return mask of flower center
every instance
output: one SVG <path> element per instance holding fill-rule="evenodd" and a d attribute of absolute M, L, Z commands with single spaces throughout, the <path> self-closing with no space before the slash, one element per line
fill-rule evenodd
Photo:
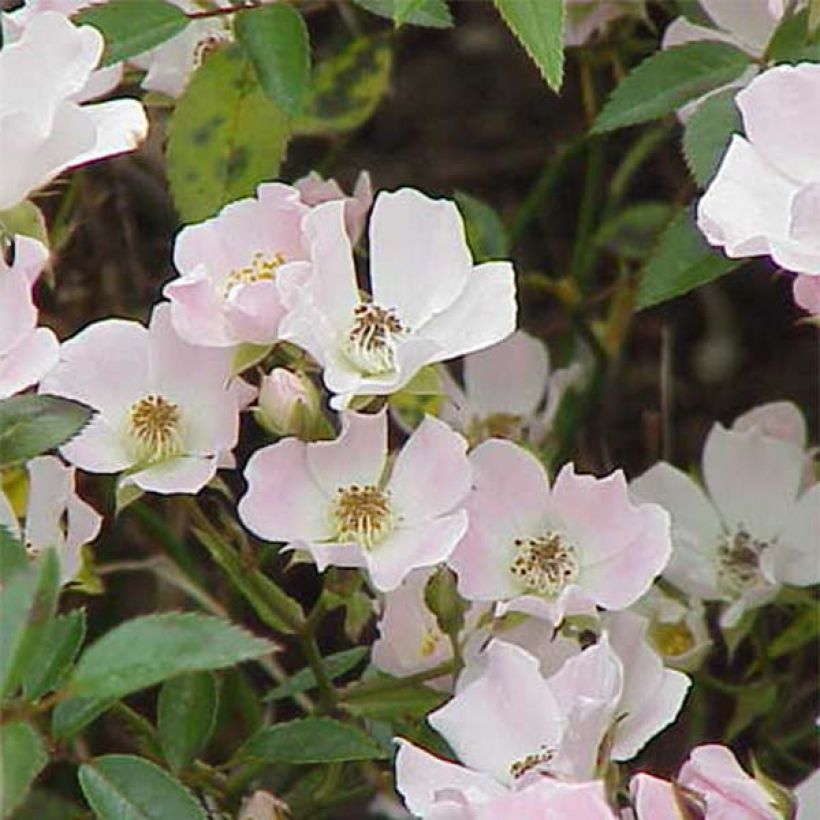
<path fill-rule="evenodd" d="M 180 453 L 182 449 L 180 426 L 181 419 L 178 406 L 159 395 L 151 394 L 133 404 L 129 411 L 130 433 L 136 443 L 140 460 L 152 462 L 171 457 Z"/>
<path fill-rule="evenodd" d="M 549 763 L 554 759 L 555 751 L 548 749 L 543 749 L 538 752 L 526 755 L 525 757 L 515 761 L 509 766 L 509 771 L 512 777 L 517 780 L 524 776 L 528 772 L 536 768 Z"/>
<path fill-rule="evenodd" d="M 394 517 L 390 507 L 388 495 L 373 485 L 353 485 L 338 490 L 333 513 L 336 525 L 337 538 L 341 541 L 353 541 L 369 551 L 382 542 L 393 529 Z"/>
<path fill-rule="evenodd" d="M 371 302 L 361 303 L 354 308 L 354 322 L 347 335 L 344 348 L 349 359 L 366 374 L 377 375 L 395 370 L 396 362 L 396 339 L 406 331 L 394 310 L 384 308 Z"/>
<path fill-rule="evenodd" d="M 679 657 L 695 647 L 695 638 L 690 629 L 683 620 L 675 623 L 656 622 L 651 624 L 649 631 L 649 636 L 656 649 L 663 655 L 669 657 Z"/>
<path fill-rule="evenodd" d="M 768 547 L 768 543 L 754 539 L 746 530 L 741 529 L 732 536 L 725 537 L 719 544 L 716 552 L 717 568 L 717 579 L 719 588 L 733 597 L 737 597 L 750 588 L 764 584 L 765 580 L 760 570 L 760 558 L 762 551 Z"/>
<path fill-rule="evenodd" d="M 559 533 L 550 533 L 539 538 L 531 539 L 518 539 L 514 542 L 517 549 L 516 555 L 510 566 L 510 571 L 526 590 L 550 597 L 558 595 L 566 586 L 575 581 L 578 575 L 578 563 L 573 546 L 566 543 Z"/>
<path fill-rule="evenodd" d="M 268 256 L 260 252 L 255 252 L 249 265 L 236 269 L 231 270 L 226 279 L 223 287 L 225 297 L 229 295 L 234 288 L 244 285 L 262 281 L 270 281 L 275 278 L 277 270 L 285 261 L 284 255 L 278 252 Z"/>

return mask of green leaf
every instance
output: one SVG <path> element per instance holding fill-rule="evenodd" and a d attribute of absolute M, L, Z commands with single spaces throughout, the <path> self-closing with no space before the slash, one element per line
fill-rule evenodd
<path fill-rule="evenodd" d="M 464 192 L 456 191 L 454 197 L 464 219 L 468 244 L 477 263 L 493 260 L 505 259 L 509 253 L 509 238 L 502 221 L 494 209 L 483 201 Z"/>
<path fill-rule="evenodd" d="M 17 234 L 37 239 L 48 247 L 48 234 L 44 216 L 41 210 L 30 200 L 25 200 L 12 208 L 0 211 L 0 229 L 11 235 Z"/>
<path fill-rule="evenodd" d="M 116 699 L 108 698 L 70 698 L 65 700 L 58 702 L 52 714 L 51 725 L 51 732 L 56 740 L 67 740 L 73 737 L 114 705 Z"/>
<path fill-rule="evenodd" d="M 354 40 L 338 53 L 319 63 L 314 70 L 309 93 L 302 113 L 294 122 L 294 133 L 307 135 L 345 132 L 357 128 L 370 117 L 388 88 L 392 63 L 392 51 L 389 41 L 383 37 L 361 37 Z"/>
<path fill-rule="evenodd" d="M 0 728 L 0 817 L 7 818 L 25 796 L 32 782 L 47 763 L 48 757 L 43 741 L 33 727 L 27 723 L 18 721 L 4 724 Z"/>
<path fill-rule="evenodd" d="M 164 759 L 158 733 L 153 724 L 144 716 L 121 701 L 115 701 L 112 706 L 110 712 L 111 722 L 115 724 L 120 732 L 128 737 L 130 747 L 140 755 L 160 764 Z"/>
<path fill-rule="evenodd" d="M 290 120 L 287 114 L 269 100 L 259 85 L 252 65 L 238 44 L 232 44 L 211 54 L 195 73 L 178 103 L 171 118 L 167 150 L 168 178 L 176 208 L 185 222 L 194 222 L 212 216 L 231 201 L 252 195 L 259 183 L 275 178 L 285 154 L 290 133 Z"/>
<path fill-rule="evenodd" d="M 66 676 L 82 644 L 86 630 L 85 610 L 74 610 L 58 617 L 49 623 L 44 635 L 36 648 L 23 679 L 23 690 L 27 699 L 33 700 L 59 687 Z"/>
<path fill-rule="evenodd" d="M 654 53 L 629 73 L 616 88 L 598 116 L 593 127 L 593 133 L 600 133 L 658 118 L 674 111 L 686 103 L 736 79 L 749 67 L 750 59 L 747 54 L 727 44 L 712 42 L 694 42 Z"/>
<path fill-rule="evenodd" d="M 355 684 L 341 692 L 341 705 L 349 712 L 357 716 L 380 720 L 419 719 L 444 703 L 449 698 L 446 694 L 424 685 L 405 681 L 380 673 L 368 678 L 367 683 Z M 370 688 L 371 681 L 375 688 Z"/>
<path fill-rule="evenodd" d="M 434 28 L 449 28 L 453 26 L 453 19 L 446 2 L 442 0 L 353 0 L 358 6 L 376 15 L 390 19 L 400 25 L 407 23 L 418 26 Z"/>
<path fill-rule="evenodd" d="M 813 35 L 817 33 L 820 28 L 820 0 L 809 0 L 808 21 L 808 27 L 809 33 Z"/>
<path fill-rule="evenodd" d="M 158 727 L 163 753 L 172 770 L 177 772 L 189 764 L 206 745 L 214 728 L 218 704 L 218 690 L 216 677 L 211 672 L 197 672 L 178 676 L 165 682 L 160 691 L 158 702 Z"/>
<path fill-rule="evenodd" d="M 390 756 L 390 752 L 358 728 L 327 717 L 308 717 L 264 728 L 253 737 L 236 753 L 238 758 L 259 760 L 269 763 L 307 764 L 327 763 L 360 760 L 383 759 Z"/>
<path fill-rule="evenodd" d="M 23 542 L 19 539 L 4 525 L 0 523 L 0 584 L 4 584 L 15 573 L 25 568 L 28 563 L 28 557 Z"/>
<path fill-rule="evenodd" d="M 649 307 L 684 294 L 703 284 L 714 280 L 738 267 L 742 260 L 727 259 L 710 247 L 697 229 L 688 209 L 682 209 L 662 233 L 657 246 L 644 269 L 637 294 L 637 309 Z"/>
<path fill-rule="evenodd" d="M 54 614 L 59 590 L 59 564 L 55 552 L 49 548 L 34 561 L 12 575 L 4 585 L 0 597 L 0 686 L 0 697 L 11 694 L 16 690 L 42 639 Z"/>
<path fill-rule="evenodd" d="M 34 788 L 28 794 L 24 802 L 13 814 L 13 820 L 88 820 L 87 813 L 81 810 L 79 806 L 57 794 L 40 788 Z"/>
<path fill-rule="evenodd" d="M 73 19 L 78 25 L 89 24 L 98 29 L 105 38 L 106 46 L 101 65 L 109 65 L 139 54 L 161 44 L 184 30 L 190 21 L 183 11 L 177 6 L 162 0 L 109 0 L 108 4 L 92 7 L 81 12 Z"/>
<path fill-rule="evenodd" d="M 317 684 L 313 670 L 309 667 L 306 667 L 289 677 L 287 681 L 268 692 L 263 700 L 274 701 L 290 697 L 296 694 L 315 688 Z M 334 680 L 357 666 L 369 652 L 368 647 L 353 647 L 355 648 L 334 653 L 323 658 L 325 669 L 330 679 Z"/>
<path fill-rule="evenodd" d="M 820 633 L 820 604 L 816 602 L 804 609 L 787 628 L 775 637 L 768 646 L 768 658 L 775 659 L 793 652 L 810 642 L 816 641 Z"/>
<path fill-rule="evenodd" d="M 545 80 L 554 91 L 558 92 L 562 85 L 564 60 L 563 41 L 563 33 L 565 12 L 563 0 L 492 0 L 505 22 L 536 65 Z"/>
<path fill-rule="evenodd" d="M 142 758 L 128 755 L 105 755 L 81 766 L 78 775 L 83 794 L 100 820 L 207 820 L 204 810 L 188 790 L 156 765 Z"/>
<path fill-rule="evenodd" d="M 674 214 L 674 206 L 666 202 L 645 201 L 636 203 L 617 213 L 601 225 L 594 239 L 596 244 L 623 258 L 642 261 L 647 257 L 657 242 L 659 234 L 669 223 L 670 219 Z"/>
<path fill-rule="evenodd" d="M 742 131 L 742 123 L 735 101 L 736 89 L 728 89 L 712 95 L 701 103 L 688 119 L 684 127 L 683 150 L 687 165 L 700 188 L 705 188 L 716 172 L 730 143 L 733 134 Z"/>
<path fill-rule="evenodd" d="M 79 433 L 91 419 L 94 410 L 78 402 L 57 396 L 28 394 L 13 397 L 0 401 L 0 469 L 15 463 L 26 461 L 62 445 Z"/>
<path fill-rule="evenodd" d="M 273 645 L 220 618 L 193 613 L 173 612 L 140 617 L 123 623 L 100 638 L 81 656 L 67 686 L 74 696 L 101 698 L 118 698 L 183 673 L 226 667 L 273 652 Z"/>
<path fill-rule="evenodd" d="M 773 681 L 763 681 L 759 683 L 746 685 L 739 694 L 736 701 L 733 716 L 726 729 L 724 739 L 728 743 L 748 727 L 757 719 L 771 712 L 775 708 L 777 701 L 777 687 Z"/>
<path fill-rule="evenodd" d="M 768 59 L 777 64 L 796 64 L 807 61 L 820 61 L 820 45 L 817 41 L 816 32 L 811 30 L 810 9 L 804 9 L 792 16 L 786 16 L 777 28 L 768 45 L 766 51 Z"/>
<path fill-rule="evenodd" d="M 235 25 L 236 34 L 253 66 L 260 85 L 269 98 L 291 116 L 300 112 L 310 82 L 310 44 L 308 30 L 302 15 L 291 6 L 279 2 L 237 15 Z"/>

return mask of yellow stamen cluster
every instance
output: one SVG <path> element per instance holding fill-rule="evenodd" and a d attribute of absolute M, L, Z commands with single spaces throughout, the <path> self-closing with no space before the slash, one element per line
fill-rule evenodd
<path fill-rule="evenodd" d="M 528 754 L 523 758 L 512 763 L 509 767 L 509 771 L 514 779 L 519 779 L 533 769 L 544 764 L 551 762 L 554 757 L 554 750 L 543 750 L 536 753 Z"/>
<path fill-rule="evenodd" d="M 160 395 L 150 394 L 133 404 L 129 411 L 129 431 L 136 444 L 139 460 L 144 461 L 159 461 L 179 454 L 182 448 L 180 426 L 181 418 L 178 406 Z"/>
<path fill-rule="evenodd" d="M 392 371 L 396 366 L 396 338 L 404 333 L 405 329 L 395 312 L 370 302 L 358 304 L 354 309 L 354 323 L 348 332 L 345 349 L 350 360 L 365 373 L 375 375 Z"/>
<path fill-rule="evenodd" d="M 261 252 L 255 252 L 249 265 L 230 271 L 224 283 L 224 290 L 226 295 L 235 287 L 262 281 L 269 281 L 274 279 L 278 269 L 285 261 L 284 255 L 278 252 L 269 257 Z"/>
<path fill-rule="evenodd" d="M 333 512 L 336 528 L 336 537 L 341 541 L 352 541 L 369 550 L 376 546 L 389 534 L 393 527 L 394 520 L 387 493 L 372 485 L 352 485 L 338 490 Z"/>
<path fill-rule="evenodd" d="M 740 529 L 737 533 L 722 540 L 717 549 L 717 578 L 719 587 L 731 595 L 738 596 L 746 590 L 761 584 L 764 580 L 759 567 L 761 553 L 768 547 L 767 543 L 754 539 L 746 530 Z"/>
<path fill-rule="evenodd" d="M 559 533 L 550 533 L 542 537 L 531 539 L 516 539 L 515 544 L 517 551 L 509 570 L 527 591 L 550 597 L 556 596 L 568 585 L 576 580 L 578 573 L 578 564 L 574 548 L 565 542 Z"/>

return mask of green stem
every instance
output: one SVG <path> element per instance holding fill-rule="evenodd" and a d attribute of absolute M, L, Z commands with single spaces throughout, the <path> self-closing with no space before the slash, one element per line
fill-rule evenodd
<path fill-rule="evenodd" d="M 455 668 L 455 662 L 451 660 L 442 663 L 428 670 L 401 678 L 392 678 L 388 680 L 366 681 L 356 684 L 341 692 L 341 702 L 351 702 L 377 694 L 398 690 L 410 686 L 421 683 L 452 673 Z"/>
<path fill-rule="evenodd" d="M 587 290 L 589 272 L 596 255 L 596 250 L 592 238 L 596 226 L 599 207 L 599 197 L 604 164 L 604 145 L 602 137 L 593 137 L 589 143 L 589 151 L 583 191 L 573 249 L 571 267 L 572 275 L 583 292 Z"/>
<path fill-rule="evenodd" d="M 309 633 L 302 632 L 299 636 L 299 644 L 304 657 L 314 674 L 319 692 L 318 705 L 321 711 L 331 711 L 337 704 L 339 700 L 339 694 L 333 684 L 314 636 Z"/>

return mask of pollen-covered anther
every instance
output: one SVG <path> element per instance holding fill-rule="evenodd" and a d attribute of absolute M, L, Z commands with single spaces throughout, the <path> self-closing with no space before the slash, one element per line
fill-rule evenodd
<path fill-rule="evenodd" d="M 396 338 L 407 332 L 395 312 L 370 302 L 365 302 L 356 306 L 353 311 L 354 319 L 353 324 L 348 332 L 345 348 L 348 356 L 363 372 L 373 375 L 392 371 L 396 366 Z"/>
<path fill-rule="evenodd" d="M 746 590 L 766 582 L 760 570 L 760 558 L 763 551 L 770 545 L 766 542 L 755 539 L 741 527 L 734 535 L 725 537 L 719 544 L 716 552 L 718 584 L 731 595 L 738 595 Z"/>
<path fill-rule="evenodd" d="M 336 537 L 341 541 L 352 541 L 369 550 L 379 544 L 392 531 L 394 524 L 394 516 L 390 506 L 388 494 L 373 485 L 353 485 L 338 490 L 333 513 L 336 525 Z"/>
<path fill-rule="evenodd" d="M 249 264 L 243 267 L 231 270 L 226 279 L 224 285 L 225 294 L 228 295 L 233 288 L 242 285 L 263 281 L 269 281 L 274 280 L 279 267 L 284 264 L 285 258 L 283 254 L 278 252 L 267 256 L 261 252 L 255 252 Z"/>
<path fill-rule="evenodd" d="M 516 539 L 515 544 L 517 552 L 510 566 L 510 571 L 526 590 L 551 597 L 557 595 L 568 585 L 574 582 L 578 575 L 578 563 L 574 548 L 557 533 L 551 533 L 539 538 L 527 539 Z"/>
<path fill-rule="evenodd" d="M 129 413 L 130 432 L 137 445 L 141 460 L 157 461 L 179 454 L 182 447 L 180 428 L 181 417 L 178 406 L 160 395 L 151 394 L 132 404 Z"/>
<path fill-rule="evenodd" d="M 514 761 L 509 767 L 509 771 L 512 777 L 517 780 L 524 776 L 528 772 L 534 769 L 549 763 L 553 760 L 555 754 L 553 750 L 545 749 L 535 753 L 529 754 L 519 760 Z"/>

